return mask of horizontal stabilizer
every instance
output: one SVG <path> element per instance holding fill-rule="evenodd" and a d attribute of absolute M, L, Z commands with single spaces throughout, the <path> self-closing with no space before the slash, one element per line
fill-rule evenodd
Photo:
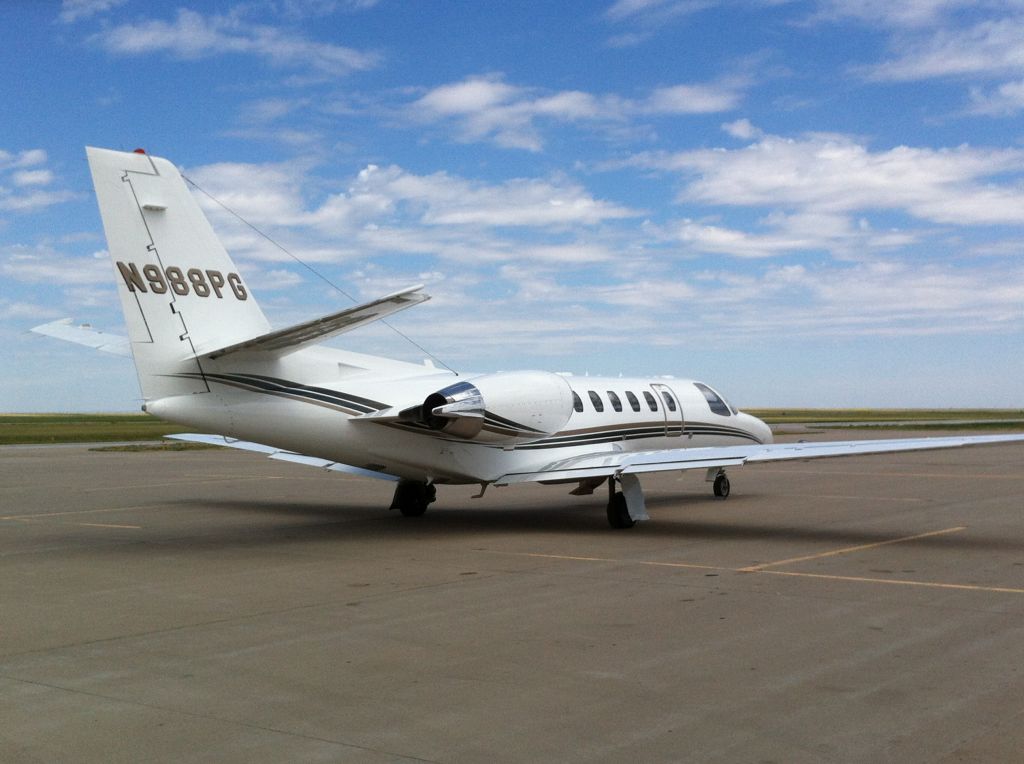
<path fill-rule="evenodd" d="M 258 443 L 239 440 L 219 435 L 184 433 L 164 436 L 165 438 L 189 442 L 199 443 L 262 453 L 275 460 L 285 461 L 359 476 L 398 482 L 399 477 L 378 471 L 353 466 L 317 457 L 308 456 Z"/>
<path fill-rule="evenodd" d="M 100 350 L 100 351 L 127 357 L 131 356 L 129 338 L 122 336 L 98 331 L 87 324 L 75 325 L 70 317 L 31 328 L 32 332 Z"/>
<path fill-rule="evenodd" d="M 421 292 L 423 285 L 416 285 L 366 303 L 251 339 L 212 351 L 200 351 L 201 355 L 214 359 L 236 352 L 270 352 L 280 355 L 286 355 L 310 344 L 357 328 L 428 300 L 430 296 Z"/>

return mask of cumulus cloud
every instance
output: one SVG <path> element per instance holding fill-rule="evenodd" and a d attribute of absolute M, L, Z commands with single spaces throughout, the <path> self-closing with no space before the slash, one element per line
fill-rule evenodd
<path fill-rule="evenodd" d="M 735 138 L 742 140 L 750 140 L 759 137 L 763 135 L 763 131 L 752 124 L 749 119 L 744 118 L 730 123 L 725 123 L 721 126 L 724 131 Z"/>
<path fill-rule="evenodd" d="M 90 40 L 114 55 L 140 55 L 152 53 L 167 53 L 180 59 L 198 59 L 229 53 L 254 55 L 269 61 L 272 65 L 309 68 L 321 74 L 334 76 L 371 68 L 379 63 L 379 55 L 335 44 L 318 42 L 269 26 L 250 23 L 235 15 L 209 16 L 187 9 L 180 9 L 172 22 L 154 19 L 114 26 L 95 34 Z"/>
<path fill-rule="evenodd" d="M 919 237 L 915 234 L 901 231 L 875 231 L 864 218 L 856 221 L 848 215 L 812 212 L 803 212 L 794 214 L 773 213 L 763 219 L 754 231 L 731 228 L 685 219 L 671 229 L 673 236 L 688 248 L 701 252 L 727 255 L 742 258 L 765 258 L 809 252 L 820 252 L 838 256 L 861 257 L 868 253 L 895 249 L 915 243 Z"/>
<path fill-rule="evenodd" d="M 20 186 L 37 186 L 50 184 L 54 179 L 54 174 L 49 170 L 43 169 L 41 170 L 20 170 L 12 174 L 12 179 L 15 185 Z"/>
<path fill-rule="evenodd" d="M 963 146 L 943 150 L 902 146 L 875 152 L 859 141 L 843 135 L 811 134 L 795 140 L 769 135 L 742 149 L 716 149 L 640 155 L 631 160 L 634 165 L 682 173 L 685 182 L 680 199 L 721 205 L 792 209 L 843 214 L 860 210 L 894 210 L 937 223 L 967 225 L 1024 223 L 1024 188 L 1018 183 L 999 182 L 999 177 L 1024 174 L 1024 149 L 985 149 Z"/>
<path fill-rule="evenodd" d="M 396 166 L 382 168 L 371 165 L 360 172 L 355 183 L 346 194 L 333 197 L 316 214 L 329 216 L 339 203 L 343 208 L 354 202 L 365 209 L 365 200 L 373 200 L 378 209 L 390 211 L 403 204 L 419 212 L 419 221 L 429 225 L 448 225 L 536 227 L 597 224 L 605 220 L 637 216 L 636 212 L 624 207 L 593 198 L 582 186 L 568 181 L 552 181 L 536 179 L 514 179 L 498 184 L 486 184 L 457 177 L 442 172 L 424 176 L 409 173 Z"/>
<path fill-rule="evenodd" d="M 419 122 L 450 122 L 456 126 L 458 138 L 465 142 L 490 141 L 501 147 L 538 151 L 544 146 L 539 126 L 546 120 L 563 123 L 622 124 L 641 116 L 704 114 L 728 111 L 737 107 L 747 83 L 743 77 L 724 78 L 718 82 L 683 84 L 655 88 L 641 98 L 627 98 L 614 94 L 595 94 L 573 90 L 551 92 L 507 83 L 501 75 L 473 75 L 461 81 L 439 86 L 429 91 L 409 106 L 409 114 Z"/>
<path fill-rule="evenodd" d="M 205 192 L 279 241 L 291 253 L 309 262 L 338 262 L 400 254 L 415 255 L 476 264 L 521 261 L 560 263 L 568 266 L 607 261 L 614 255 L 602 226 L 637 217 L 641 212 L 593 196 L 580 184 L 562 177 L 542 179 L 511 179 L 501 183 L 487 183 L 442 172 L 425 175 L 414 174 L 397 166 L 368 166 L 344 183 L 343 188 L 318 199 L 307 198 L 313 165 L 300 161 L 279 165 L 216 164 L 198 168 L 187 173 Z M 229 251 L 260 261 L 284 261 L 288 256 L 202 194 L 198 198 L 214 221 Z"/>
<path fill-rule="evenodd" d="M 47 155 L 45 151 L 40 149 L 34 149 L 13 153 L 0 149 L 0 172 L 14 168 L 30 167 L 47 162 Z"/>
<path fill-rule="evenodd" d="M 55 182 L 55 176 L 51 170 L 40 166 L 47 161 L 46 151 L 38 149 L 26 150 L 14 153 L 0 149 L 0 212 L 31 212 L 72 199 L 74 195 L 70 191 L 44 188 Z"/>

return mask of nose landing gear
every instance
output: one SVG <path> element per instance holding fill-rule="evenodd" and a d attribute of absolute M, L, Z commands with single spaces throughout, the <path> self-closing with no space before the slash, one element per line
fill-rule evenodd
<path fill-rule="evenodd" d="M 730 493 L 730 483 L 725 471 L 719 471 L 714 479 L 713 486 L 713 491 L 715 496 L 724 499 L 728 497 Z"/>

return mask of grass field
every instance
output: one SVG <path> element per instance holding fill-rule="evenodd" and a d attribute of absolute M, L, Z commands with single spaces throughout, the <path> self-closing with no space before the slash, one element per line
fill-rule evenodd
<path fill-rule="evenodd" d="M 143 414 L 0 414 L 0 445 L 93 442 L 157 441 L 167 434 L 188 431 L 185 427 L 168 423 Z M 772 424 L 833 423 L 852 423 L 857 427 L 905 427 L 875 423 L 909 422 L 905 429 L 975 429 L 1024 430 L 1024 421 L 997 421 L 1002 420 L 1024 420 L 1024 409 L 1014 409 L 750 409 L 746 411 Z M 972 424 L 948 425 L 948 420 L 968 420 Z"/>
<path fill-rule="evenodd" d="M 0 445 L 158 440 L 164 435 L 184 431 L 188 429 L 142 414 L 0 414 Z"/>
<path fill-rule="evenodd" d="M 949 429 L 970 428 L 995 429 L 1024 429 L 1024 409 L 822 409 L 804 408 L 800 409 L 744 409 L 748 413 L 762 419 L 769 424 L 846 423 L 861 427 L 874 426 L 892 427 L 892 423 L 910 423 L 906 427 L 945 428 Z M 970 424 L 947 424 L 950 422 L 969 422 Z"/>

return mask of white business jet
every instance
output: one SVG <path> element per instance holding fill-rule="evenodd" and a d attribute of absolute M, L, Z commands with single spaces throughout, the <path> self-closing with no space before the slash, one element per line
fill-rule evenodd
<path fill-rule="evenodd" d="M 760 420 L 737 410 L 710 385 L 683 379 L 571 377 L 538 370 L 463 376 L 436 368 L 325 347 L 316 343 L 428 300 L 420 285 L 284 329 L 273 330 L 173 163 L 138 150 L 132 153 L 89 148 L 87 152 L 129 337 L 117 337 L 63 320 L 34 328 L 36 332 L 134 358 L 144 401 L 143 410 L 160 418 L 217 435 L 185 434 L 172 437 L 264 453 L 277 459 L 396 482 L 392 506 L 407 516 L 421 516 L 435 497 L 436 485 L 479 484 L 482 489 L 524 482 L 570 485 L 574 495 L 585 495 L 608 483 L 607 517 L 613 528 L 627 528 L 647 518 L 639 476 L 657 471 L 702 470 L 715 495 L 725 498 L 731 489 L 725 469 L 749 463 L 927 449 L 1024 440 L 1024 434 L 818 443 L 773 444 L 771 429 Z"/>

